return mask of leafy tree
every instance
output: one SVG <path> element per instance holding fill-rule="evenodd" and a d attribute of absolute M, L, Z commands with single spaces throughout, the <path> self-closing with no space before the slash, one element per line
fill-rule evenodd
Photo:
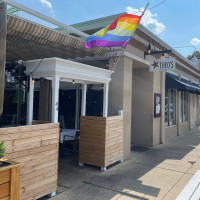
<path fill-rule="evenodd" d="M 192 55 L 188 55 L 187 58 L 189 60 L 191 60 L 195 55 L 199 60 L 200 58 L 200 51 L 195 51 L 195 53 L 194 51 Z"/>

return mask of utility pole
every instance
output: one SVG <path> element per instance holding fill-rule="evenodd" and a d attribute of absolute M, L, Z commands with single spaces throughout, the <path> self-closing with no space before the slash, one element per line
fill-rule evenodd
<path fill-rule="evenodd" d="M 0 117 L 3 112 L 4 97 L 4 93 L 5 77 L 5 71 L 6 53 L 6 42 L 7 24 L 7 6 L 6 4 L 1 2 L 0 5 Z"/>

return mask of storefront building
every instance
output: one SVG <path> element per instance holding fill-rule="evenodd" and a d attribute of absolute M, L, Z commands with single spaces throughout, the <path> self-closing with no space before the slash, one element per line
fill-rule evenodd
<path fill-rule="evenodd" d="M 4 111 L 0 119 L 0 128 L 8 149 L 8 156 L 18 159 L 17 151 L 22 150 L 27 153 L 25 158 L 29 159 L 29 153 L 34 152 L 34 159 L 29 161 L 27 167 L 23 168 L 30 178 L 29 182 L 24 181 L 21 185 L 21 198 L 38 198 L 50 193 L 55 193 L 57 185 L 58 152 L 60 132 L 58 121 L 60 122 L 60 127 L 66 129 L 79 129 L 81 116 L 84 121 L 89 116 L 89 127 L 93 122 L 92 135 L 93 139 L 89 138 L 90 144 L 96 141 L 98 146 L 100 132 L 95 131 L 101 128 L 107 130 L 106 125 L 101 122 L 101 127 L 98 122 L 90 121 L 92 116 L 103 118 L 114 116 L 108 126 L 115 127 L 114 131 L 108 128 L 113 133 L 110 143 L 115 136 L 116 126 L 120 131 L 120 136 L 113 142 L 117 144 L 121 141 L 118 149 L 121 157 L 114 162 L 129 159 L 131 152 L 131 144 L 150 146 L 156 146 L 171 138 L 185 133 L 199 125 L 199 97 L 200 91 L 199 82 L 200 76 L 198 63 L 193 64 L 173 49 L 158 37 L 140 24 L 125 50 L 118 48 L 104 48 L 96 47 L 91 50 L 85 48 L 82 39 L 70 35 L 60 28 L 54 30 L 12 15 L 8 15 L 7 28 L 6 71 Z M 153 40 L 155 50 L 173 50 L 164 56 L 176 58 L 176 69 L 172 71 L 165 71 L 149 72 L 150 60 L 161 57 L 161 55 L 154 56 L 150 55 L 143 56 L 151 40 Z M 75 28 L 87 33 L 91 34 L 113 22 L 121 14 L 72 25 Z M 44 179 L 40 175 L 48 171 L 50 166 L 53 177 Z M 37 181 L 37 187 L 31 195 L 30 188 L 26 190 L 26 185 L 33 186 Z M 40 121 L 38 126 L 23 126 L 33 124 L 34 120 Z M 34 169 L 36 159 L 39 164 L 40 168 Z M 47 161 L 52 155 L 52 159 L 46 165 L 42 161 Z M 10 139 L 5 133 L 14 133 Z M 51 122 L 50 127 L 42 122 Z M 50 149 L 53 154 L 45 154 Z M 19 128 L 12 128 L 12 126 L 22 126 Z M 116 122 L 117 117 L 121 123 Z"/>
<path fill-rule="evenodd" d="M 65 34 L 43 27 L 22 19 L 9 15 L 8 20 L 7 63 L 10 60 L 29 60 L 49 58 L 53 57 L 52 55 L 78 63 L 94 66 L 109 71 L 110 75 L 110 79 L 108 97 L 108 116 L 115 116 L 123 112 L 124 120 L 124 160 L 130 156 L 131 148 L 131 144 L 150 146 L 155 146 L 164 142 L 172 137 L 180 135 L 188 131 L 199 124 L 199 79 L 200 75 L 198 66 L 193 64 L 173 49 L 167 44 L 143 26 L 139 25 L 138 29 L 125 50 L 119 48 L 109 49 L 96 48 L 90 52 L 81 46 L 80 40 L 72 49 L 73 38 L 66 38 Z M 6 85 L 4 114 L 1 118 L 1 126 L 10 125 L 23 124 L 27 123 L 27 92 L 25 84 L 26 80 L 22 80 L 19 86 L 8 81 L 9 77 L 7 73 Z M 59 112 L 58 120 L 66 127 L 73 128 L 79 127 L 79 117 L 81 114 L 81 96 L 80 79 L 76 86 L 73 83 L 74 77 L 67 77 L 68 85 L 63 83 L 64 79 L 60 81 L 60 91 L 59 98 L 61 103 L 64 97 L 77 102 L 73 109 L 70 107 L 64 107 Z M 43 79 L 45 75 L 41 79 L 36 69 L 36 73 L 30 73 L 33 80 L 35 75 L 35 85 L 33 113 L 33 119 L 51 121 L 52 115 L 50 109 L 52 101 L 47 101 L 49 95 L 51 95 L 51 79 L 47 76 L 44 83 Z M 165 50 L 172 49 L 171 53 L 164 55 L 176 58 L 176 71 L 171 71 L 149 72 L 150 61 L 156 57 L 149 55 L 144 58 L 144 53 L 147 49 L 150 40 L 154 41 L 155 48 Z M 88 82 L 91 95 L 86 103 L 88 108 L 94 107 L 94 109 L 88 109 L 87 115 L 103 116 L 103 90 L 105 81 L 98 81 L 96 86 L 94 82 Z M 73 25 L 73 27 L 89 34 L 93 33 L 109 24 L 121 14 L 112 16 Z M 154 108 L 155 94 L 161 94 L 161 115 L 158 117 L 154 117 Z M 25 37 L 21 33 L 22 29 L 28 36 L 35 27 L 42 33 L 37 35 L 33 35 L 31 39 Z M 50 43 L 40 43 L 38 38 L 47 40 L 46 35 L 41 31 L 48 31 Z M 14 45 L 18 41 L 22 48 L 19 55 L 11 53 L 17 51 Z M 26 45 L 32 45 L 31 40 L 37 41 L 30 52 L 26 52 Z M 27 24 L 27 28 L 23 28 L 23 24 Z M 80 46 L 80 51 L 75 50 Z M 61 41 L 67 42 L 63 45 Z M 70 47 L 73 51 L 68 51 Z M 157 54 L 157 59 L 161 56 Z M 41 51 L 37 51 L 39 47 Z M 13 105 L 15 109 L 11 108 Z"/>
<path fill-rule="evenodd" d="M 191 62 L 181 55 L 175 50 L 143 26 L 140 24 L 135 34 L 124 51 L 120 49 L 113 49 L 97 59 L 100 60 L 104 60 L 109 59 L 110 67 L 111 71 L 115 62 L 119 59 L 119 60 L 112 76 L 109 89 L 109 115 L 117 114 L 118 110 L 123 110 L 124 120 L 124 158 L 128 158 L 130 155 L 130 148 L 131 144 L 150 146 L 155 146 L 164 142 L 172 137 L 178 136 L 186 132 L 199 125 L 199 81 L 200 75 L 199 70 L 199 66 Z M 164 55 L 167 57 L 175 57 L 176 61 L 176 69 L 172 71 L 149 72 L 150 60 L 163 56 L 161 54 L 155 56 L 147 55 L 144 60 L 144 51 L 147 51 L 148 44 L 153 39 L 156 50 L 172 50 L 172 52 Z M 82 31 L 91 34 L 111 23 L 116 18 L 122 14 L 120 14 L 72 25 L 74 27 Z M 154 94 L 161 94 L 161 117 L 155 117 L 154 115 Z M 84 59 L 77 59 L 82 62 L 95 62 L 96 58 L 86 58 Z"/>

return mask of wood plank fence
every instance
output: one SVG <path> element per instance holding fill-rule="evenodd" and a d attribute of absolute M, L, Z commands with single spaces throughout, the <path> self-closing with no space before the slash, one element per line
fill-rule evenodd
<path fill-rule="evenodd" d="M 0 128 L 0 141 L 4 140 L 7 149 L 7 153 L 6 158 L 17 162 L 21 163 L 20 184 L 20 200 L 33 200 L 37 199 L 57 190 L 58 168 L 58 160 L 59 138 L 59 131 L 60 133 L 59 123 L 50 123 L 44 124 L 27 126 L 23 126 L 8 128 Z"/>
<path fill-rule="evenodd" d="M 103 168 L 105 168 L 110 165 L 118 161 L 123 160 L 123 116 L 101 117 L 85 116 L 81 116 L 80 127 L 80 133 L 79 156 L 79 162 L 82 163 L 89 164 Z"/>

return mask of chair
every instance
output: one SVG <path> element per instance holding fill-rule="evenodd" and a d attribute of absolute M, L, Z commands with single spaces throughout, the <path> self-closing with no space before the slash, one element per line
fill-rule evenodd
<path fill-rule="evenodd" d="M 75 163 L 75 158 L 76 152 L 78 152 L 79 147 L 79 143 L 80 131 L 76 131 L 76 132 L 75 136 L 65 135 L 63 139 L 63 153 L 65 152 L 72 153 L 73 157 L 73 163 Z M 72 149 L 66 147 L 68 146 L 70 146 L 68 145 L 72 146 Z M 69 139 L 66 139 L 67 138 Z"/>

